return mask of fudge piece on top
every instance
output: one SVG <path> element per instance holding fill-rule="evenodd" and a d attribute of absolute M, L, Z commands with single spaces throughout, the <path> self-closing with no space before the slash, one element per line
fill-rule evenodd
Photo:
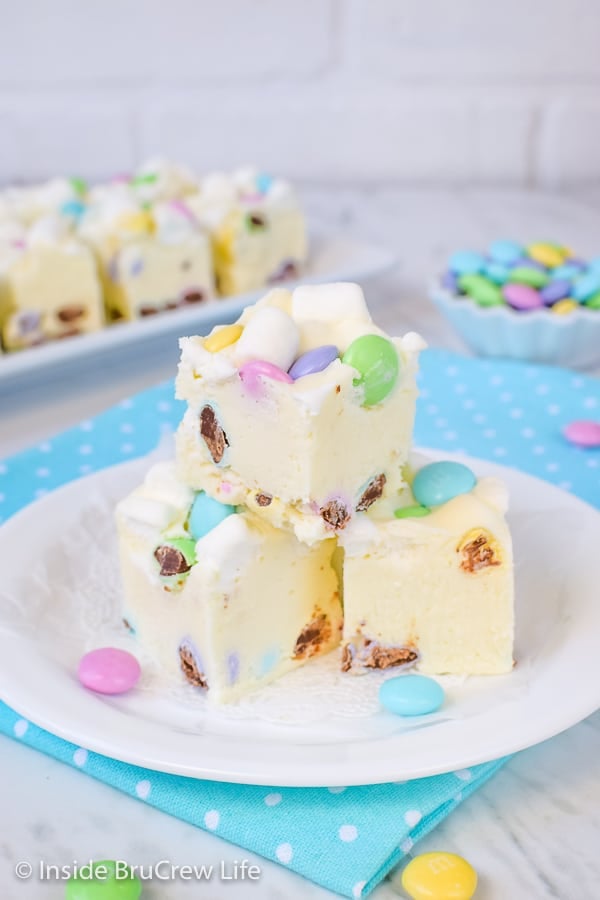
<path fill-rule="evenodd" d="M 274 529 L 262 518 L 217 502 L 202 492 L 195 493 L 177 478 L 174 463 L 160 463 L 150 470 L 143 484 L 117 506 L 117 516 L 124 595 L 124 619 L 147 651 L 160 663 L 162 670 L 207 692 L 209 703 L 230 702 L 339 644 L 342 622 L 338 577 L 332 563 L 336 541 L 325 541 L 312 549 L 298 542 L 291 533 Z"/>
<path fill-rule="evenodd" d="M 383 505 L 360 519 L 353 530 L 339 538 L 344 551 L 343 590 L 345 619 L 343 639 L 343 670 L 359 673 L 375 668 L 412 665 L 425 674 L 499 674 L 510 672 L 513 666 L 514 598 L 511 536 L 505 518 L 507 495 L 504 485 L 495 478 L 481 478 L 478 482 L 468 468 L 454 463 L 423 464 L 411 477 L 412 485 L 395 514 Z M 460 482 L 457 494 L 456 477 Z"/>
<path fill-rule="evenodd" d="M 183 481 L 225 502 L 246 505 L 278 527 L 289 527 L 306 543 L 327 538 L 346 527 L 356 512 L 363 512 L 383 496 L 397 497 L 404 486 L 402 471 L 411 443 L 416 393 L 415 379 L 418 353 L 425 343 L 415 334 L 390 339 L 372 323 L 361 289 L 353 283 L 298 287 L 293 293 L 277 288 L 252 307 L 246 309 L 236 324 L 217 328 L 208 338 L 190 337 L 180 340 L 182 353 L 177 379 L 177 396 L 189 405 L 177 433 L 177 459 Z"/>

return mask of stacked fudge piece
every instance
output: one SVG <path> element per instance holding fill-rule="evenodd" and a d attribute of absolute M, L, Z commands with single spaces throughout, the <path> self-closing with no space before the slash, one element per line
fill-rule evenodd
<path fill-rule="evenodd" d="M 119 176 L 91 187 L 78 179 L 54 179 L 43 184 L 0 191 L 0 338 L 4 350 L 12 351 L 101 328 L 115 322 L 133 320 L 226 295 L 248 291 L 298 276 L 307 258 L 307 244 L 304 218 L 290 183 L 249 168 L 202 177 L 180 165 L 156 159 L 147 163 L 131 176 Z"/>
<path fill-rule="evenodd" d="M 215 703 L 230 702 L 311 659 L 335 649 L 341 670 L 349 673 L 412 666 L 429 673 L 494 674 L 512 669 L 513 583 L 511 539 L 505 521 L 506 491 L 496 479 L 477 479 L 468 468 L 454 463 L 429 463 L 411 455 L 418 353 L 424 345 L 416 333 L 390 339 L 372 322 L 361 289 L 352 283 L 273 290 L 231 325 L 217 327 L 209 336 L 182 338 L 176 394 L 188 404 L 176 438 L 176 461 L 155 466 L 138 489 L 117 507 L 125 598 L 125 619 L 143 645 L 172 676 L 184 677 Z"/>

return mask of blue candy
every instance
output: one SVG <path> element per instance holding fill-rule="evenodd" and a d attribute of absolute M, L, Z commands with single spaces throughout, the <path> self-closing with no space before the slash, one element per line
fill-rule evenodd
<path fill-rule="evenodd" d="M 572 280 L 580 274 L 581 270 L 581 266 L 570 262 L 567 262 L 561 266 L 557 267 L 551 271 L 550 276 L 552 280 L 566 280 L 564 279 Z"/>
<path fill-rule="evenodd" d="M 189 530 L 195 540 L 198 541 L 218 525 L 226 518 L 236 512 L 236 507 L 221 503 L 211 497 L 201 490 L 196 496 L 192 505 L 189 515 L 188 524 Z"/>
<path fill-rule="evenodd" d="M 574 283 L 571 296 L 578 301 L 584 301 L 594 294 L 600 291 L 600 268 L 590 270 L 578 277 Z"/>
<path fill-rule="evenodd" d="M 472 251 L 457 251 L 451 257 L 449 263 L 450 270 L 455 273 L 460 275 L 467 274 L 472 274 L 481 272 L 485 269 L 486 261 L 484 257 L 480 254 Z"/>
<path fill-rule="evenodd" d="M 509 240 L 497 240 L 490 245 L 489 254 L 494 261 L 508 266 L 512 265 L 523 256 L 525 252 L 524 247 L 516 242 Z"/>
<path fill-rule="evenodd" d="M 412 488 L 414 496 L 418 503 L 428 507 L 441 505 L 459 495 L 470 492 L 476 484 L 476 478 L 471 469 L 461 463 L 450 461 L 442 461 L 429 464 L 418 471 L 413 482 Z"/>
<path fill-rule="evenodd" d="M 496 262 L 487 263 L 484 274 L 497 285 L 503 285 L 508 280 L 509 274 L 509 269 L 503 264 Z"/>
<path fill-rule="evenodd" d="M 416 716 L 429 714 L 439 710 L 444 700 L 444 690 L 434 679 L 420 675 L 405 675 L 389 679 L 382 684 L 379 690 L 379 699 L 384 708 L 397 715 L 406 716 Z"/>
<path fill-rule="evenodd" d="M 63 203 L 60 208 L 60 213 L 65 216 L 71 217 L 74 219 L 79 220 L 83 215 L 85 213 L 86 207 L 84 203 L 78 200 L 70 200 Z"/>
<path fill-rule="evenodd" d="M 274 178 L 270 175 L 265 173 L 261 173 L 256 176 L 256 187 L 260 194 L 267 194 L 269 190 L 273 183 Z"/>
<path fill-rule="evenodd" d="M 299 357 L 290 368 L 288 373 L 292 379 L 296 380 L 304 376 L 320 372 L 327 368 L 332 362 L 338 358 L 339 354 L 338 348 L 334 345 L 322 345 L 306 352 Z"/>

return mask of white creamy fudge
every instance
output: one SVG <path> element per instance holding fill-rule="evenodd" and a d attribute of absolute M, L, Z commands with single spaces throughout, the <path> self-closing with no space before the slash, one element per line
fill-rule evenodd
<path fill-rule="evenodd" d="M 181 359 L 176 384 L 177 396 L 189 404 L 177 433 L 177 459 L 182 480 L 224 502 L 244 504 L 278 526 L 292 528 L 300 540 L 310 543 L 326 538 L 347 527 L 355 513 L 366 510 L 382 496 L 398 497 L 404 486 L 402 470 L 411 444 L 416 394 L 417 355 L 424 344 L 419 336 L 411 333 L 402 338 L 388 338 L 372 322 L 361 289 L 353 283 L 298 287 L 293 293 L 278 288 L 244 311 L 236 325 L 216 328 L 208 338 L 192 337 L 181 339 Z"/>
<path fill-rule="evenodd" d="M 507 498 L 505 486 L 495 478 L 481 478 L 470 491 L 431 508 L 427 515 L 408 491 L 402 505 L 407 517 L 395 518 L 388 507 L 364 516 L 352 531 L 339 537 L 344 551 L 343 588 L 345 618 L 343 640 L 343 670 L 359 673 L 370 669 L 415 664 L 419 671 L 429 674 L 500 674 L 510 672 L 513 666 L 514 601 L 512 539 L 505 518 Z"/>
<path fill-rule="evenodd" d="M 219 294 L 226 295 L 241 293 L 296 277 L 301 273 L 308 253 L 304 216 L 293 188 L 287 181 L 262 174 L 249 166 L 231 174 L 213 173 L 200 181 L 197 193 L 187 198 L 190 207 L 212 235 L 215 269 Z"/>
<path fill-rule="evenodd" d="M 130 184 L 115 184 L 87 208 L 80 225 L 80 235 L 93 247 L 98 259 L 102 280 L 108 321 L 131 320 L 156 314 L 163 311 L 206 301 L 214 295 L 214 281 L 210 242 L 209 238 L 183 200 L 172 199 L 159 202 L 147 208 L 141 204 Z"/>
<path fill-rule="evenodd" d="M 57 216 L 45 216 L 28 229 L 13 223 L 11 239 L 6 222 L 0 230 L 0 329 L 5 350 L 18 350 L 48 341 L 96 331 L 104 325 L 104 315 L 100 283 L 94 257 L 89 248 L 72 234 L 66 220 Z"/>
<path fill-rule="evenodd" d="M 205 692 L 210 703 L 230 702 L 339 644 L 342 620 L 338 578 L 332 560 L 335 550 L 335 540 L 325 541 L 312 549 L 300 543 L 288 532 L 275 530 L 263 519 L 245 511 L 240 513 L 190 489 L 177 478 L 174 463 L 160 463 L 150 470 L 143 484 L 117 506 L 117 513 L 126 624 L 136 633 L 141 645 L 157 660 L 165 674 L 187 681 Z"/>

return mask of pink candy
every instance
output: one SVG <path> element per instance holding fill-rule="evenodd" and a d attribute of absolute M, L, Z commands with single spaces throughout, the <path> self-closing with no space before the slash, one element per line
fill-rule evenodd
<path fill-rule="evenodd" d="M 510 306 L 517 310 L 530 310 L 544 306 L 544 302 L 539 292 L 533 288 L 527 285 L 518 283 L 509 283 L 504 285 L 502 292 L 505 299 Z"/>
<path fill-rule="evenodd" d="M 569 442 L 583 448 L 591 448 L 600 447 L 600 423 L 587 420 L 578 420 L 570 423 L 563 429 L 563 435 Z"/>
<path fill-rule="evenodd" d="M 239 370 L 239 375 L 242 381 L 247 387 L 250 393 L 255 396 L 259 396 L 263 390 L 263 386 L 262 379 L 269 379 L 286 383 L 293 383 L 291 376 L 275 365 L 269 362 L 261 360 L 255 360 L 243 364 Z"/>
<path fill-rule="evenodd" d="M 106 647 L 97 649 L 87 653 L 81 658 L 78 669 L 78 677 L 83 686 L 98 693 L 110 695 L 122 694 L 132 689 L 140 678 L 141 672 L 139 663 L 135 656 L 128 652 L 117 648 Z"/>

